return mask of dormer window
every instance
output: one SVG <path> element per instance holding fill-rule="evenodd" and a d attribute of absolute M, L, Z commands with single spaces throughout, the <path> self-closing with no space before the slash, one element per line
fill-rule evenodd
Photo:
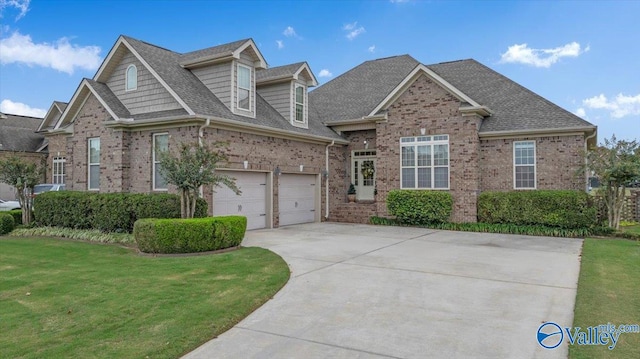
<path fill-rule="evenodd" d="M 237 108 L 242 110 L 251 111 L 251 68 L 238 64 L 237 75 Z"/>
<path fill-rule="evenodd" d="M 127 67 L 126 73 L 125 86 L 126 86 L 125 90 L 128 91 L 136 90 L 137 88 L 137 70 L 136 66 L 132 64 Z"/>
<path fill-rule="evenodd" d="M 305 123 L 305 110 L 304 105 L 305 107 L 304 94 L 305 87 L 296 83 L 295 88 L 295 122 Z"/>

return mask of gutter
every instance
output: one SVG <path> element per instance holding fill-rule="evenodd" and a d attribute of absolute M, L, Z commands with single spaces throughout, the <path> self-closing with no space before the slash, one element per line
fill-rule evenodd
<path fill-rule="evenodd" d="M 329 147 L 334 146 L 336 141 L 332 141 L 331 144 L 328 144 L 325 149 L 325 168 L 327 175 L 327 176 L 325 180 L 325 220 L 328 219 L 329 215 Z"/>
<path fill-rule="evenodd" d="M 589 126 L 587 127 L 571 127 L 559 128 L 541 129 L 519 130 L 496 131 L 488 132 L 479 132 L 478 136 L 482 138 L 486 138 L 507 136 L 530 135 L 552 134 L 557 133 L 564 133 L 589 132 L 593 131 L 598 128 L 594 126 Z"/>

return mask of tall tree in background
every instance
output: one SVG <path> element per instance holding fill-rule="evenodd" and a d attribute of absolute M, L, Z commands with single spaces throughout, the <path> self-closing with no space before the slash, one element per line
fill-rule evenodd
<path fill-rule="evenodd" d="M 617 140 L 614 134 L 610 139 L 605 139 L 604 143 L 589 150 L 587 154 L 587 166 L 599 180 L 601 184 L 601 190 L 607 209 L 609 227 L 619 229 L 619 225 L 626 192 L 627 185 L 636 180 L 640 180 L 640 144 L 637 140 L 631 141 Z"/>
<path fill-rule="evenodd" d="M 205 146 L 201 146 L 197 144 L 182 144 L 179 153 L 175 154 L 168 150 L 159 151 L 160 173 L 168 183 L 177 187 L 181 198 L 181 218 L 193 218 L 196 206 L 196 201 L 199 196 L 199 189 L 201 186 L 212 185 L 216 188 L 223 184 L 239 195 L 241 193 L 235 183 L 235 179 L 215 171 L 219 163 L 228 161 L 226 155 L 220 151 Z M 219 148 L 219 143 L 214 146 Z"/>
<path fill-rule="evenodd" d="M 6 183 L 16 188 L 18 197 L 22 210 L 22 223 L 26 225 L 30 224 L 32 220 L 33 189 L 41 180 L 43 175 L 44 167 L 31 162 L 26 161 L 17 156 L 13 156 L 4 160 L 0 160 L 0 182 Z"/>

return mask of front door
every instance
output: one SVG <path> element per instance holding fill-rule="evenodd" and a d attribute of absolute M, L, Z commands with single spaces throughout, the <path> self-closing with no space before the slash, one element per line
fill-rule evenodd
<path fill-rule="evenodd" d="M 375 200 L 375 183 L 376 161 L 375 157 L 376 153 L 375 150 L 367 150 L 365 151 L 354 151 L 352 154 L 352 175 L 351 177 L 356 189 L 356 196 L 357 200 Z"/>

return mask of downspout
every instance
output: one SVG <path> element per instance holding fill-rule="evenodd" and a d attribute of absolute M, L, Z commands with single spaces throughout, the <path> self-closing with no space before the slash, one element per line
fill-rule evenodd
<path fill-rule="evenodd" d="M 587 158 L 588 151 L 588 140 L 595 137 L 597 134 L 597 129 L 595 129 L 591 135 L 586 137 L 585 140 L 585 163 L 586 189 L 587 193 L 589 189 L 589 178 L 588 157 Z"/>
<path fill-rule="evenodd" d="M 335 140 L 332 140 L 331 144 L 328 144 L 325 149 L 325 168 L 327 175 L 326 179 L 325 180 L 325 220 L 328 219 L 329 215 L 329 147 L 334 146 L 335 144 Z"/>
<path fill-rule="evenodd" d="M 206 118 L 205 124 L 200 127 L 198 133 L 198 142 L 200 147 L 204 146 L 203 145 L 203 141 L 204 129 L 210 125 L 210 118 Z M 202 199 L 204 197 L 203 186 L 200 186 L 199 190 L 199 194 Z"/>

